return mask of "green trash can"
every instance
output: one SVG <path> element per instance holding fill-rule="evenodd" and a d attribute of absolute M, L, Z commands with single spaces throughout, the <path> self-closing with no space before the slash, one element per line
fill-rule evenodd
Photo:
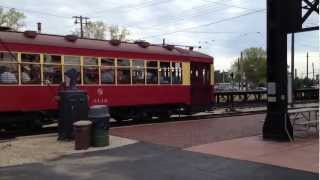
<path fill-rule="evenodd" d="M 109 144 L 109 136 L 107 131 L 102 129 L 94 129 L 92 132 L 92 138 L 91 143 L 92 141 L 92 146 L 97 147 L 101 147 L 108 146 Z"/>
<path fill-rule="evenodd" d="M 93 148 L 94 147 L 103 147 L 109 145 L 109 122 L 110 116 L 109 111 L 107 106 L 103 105 L 93 105 L 95 106 L 91 106 L 88 113 L 88 116 L 92 123 L 91 140 Z"/>

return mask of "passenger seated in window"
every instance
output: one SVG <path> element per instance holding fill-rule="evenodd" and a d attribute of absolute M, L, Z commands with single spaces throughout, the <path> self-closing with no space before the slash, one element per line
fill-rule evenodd
<path fill-rule="evenodd" d="M 113 83 L 114 81 L 114 71 L 112 70 L 107 70 L 101 73 L 101 81 L 104 83 Z"/>
<path fill-rule="evenodd" d="M 17 83 L 17 79 L 15 74 L 12 72 L 11 72 L 9 68 L 5 66 L 1 66 L 3 67 L 0 67 L 0 74 L 1 72 L 0 77 L 1 83 L 10 84 Z"/>
<path fill-rule="evenodd" d="M 156 75 L 157 71 L 153 71 L 155 72 L 147 72 L 147 82 L 152 84 L 156 84 L 157 82 L 157 73 Z"/>
<path fill-rule="evenodd" d="M 30 75 L 29 75 L 31 70 L 29 66 L 23 66 L 23 67 L 21 75 L 21 81 L 24 83 L 32 81 L 31 80 Z"/>

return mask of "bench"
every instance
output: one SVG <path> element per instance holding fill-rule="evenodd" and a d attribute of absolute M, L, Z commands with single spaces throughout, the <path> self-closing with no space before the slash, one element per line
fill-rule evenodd
<path fill-rule="evenodd" d="M 289 117 L 295 130 L 297 130 L 296 127 L 297 126 L 303 126 L 305 127 L 304 131 L 308 131 L 311 127 L 315 127 L 318 133 L 319 129 L 318 128 L 319 120 L 318 118 L 319 108 L 302 108 L 300 109 L 289 109 L 288 112 Z M 313 111 L 315 115 L 315 119 L 314 120 L 312 119 L 311 114 Z"/>

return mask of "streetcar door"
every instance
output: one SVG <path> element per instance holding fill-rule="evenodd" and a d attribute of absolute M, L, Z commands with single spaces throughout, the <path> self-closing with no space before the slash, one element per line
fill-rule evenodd
<path fill-rule="evenodd" d="M 197 63 L 191 62 L 190 72 L 191 82 L 191 105 L 193 110 L 201 110 L 208 107 L 209 106 L 211 102 L 211 98 L 212 88 L 210 85 L 210 64 L 206 63 Z"/>

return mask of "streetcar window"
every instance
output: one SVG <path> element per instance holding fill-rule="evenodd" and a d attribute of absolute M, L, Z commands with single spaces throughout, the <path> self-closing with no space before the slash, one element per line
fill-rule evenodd
<path fill-rule="evenodd" d="M 118 84 L 129 84 L 131 83 L 130 68 L 118 68 L 117 71 L 117 80 Z"/>
<path fill-rule="evenodd" d="M 64 72 L 65 74 L 68 70 L 73 69 L 75 69 L 78 73 L 79 75 L 76 81 L 76 83 L 80 84 L 81 82 L 80 70 L 80 66 L 72 65 L 65 65 L 64 68 Z"/>
<path fill-rule="evenodd" d="M 115 70 L 114 68 L 104 67 L 102 65 L 101 70 L 101 83 L 104 84 L 114 84 L 115 82 Z"/>
<path fill-rule="evenodd" d="M 40 64 L 27 64 L 23 63 L 25 64 L 21 64 L 21 83 L 26 84 L 39 84 L 41 83 L 40 68 Z"/>
<path fill-rule="evenodd" d="M 144 60 L 132 60 L 132 66 L 135 68 L 144 68 Z"/>
<path fill-rule="evenodd" d="M 78 56 L 64 56 L 64 64 L 67 64 L 72 65 L 70 64 L 75 65 L 80 65 L 80 57 Z"/>
<path fill-rule="evenodd" d="M 101 65 L 104 66 L 115 66 L 115 60 L 111 58 L 101 58 Z"/>
<path fill-rule="evenodd" d="M 158 70 L 156 69 L 149 69 L 148 67 L 147 72 L 147 84 L 158 84 Z"/>
<path fill-rule="evenodd" d="M 54 55 L 44 54 L 44 63 L 53 64 L 61 64 L 61 56 L 57 55 Z"/>
<path fill-rule="evenodd" d="M 117 62 L 117 66 L 128 66 L 126 67 L 130 66 L 130 61 L 126 59 L 118 59 Z"/>
<path fill-rule="evenodd" d="M 124 59 L 118 59 L 117 62 L 117 83 L 120 84 L 130 84 L 131 82 L 131 77 L 130 64 L 130 60 Z"/>
<path fill-rule="evenodd" d="M 21 56 L 21 62 L 22 60 L 21 69 L 21 76 L 20 74 L 22 84 L 39 84 L 41 83 L 41 79 L 40 60 L 40 54 L 32 54 L 22 53 Z"/>
<path fill-rule="evenodd" d="M 115 59 L 111 58 L 101 58 L 101 83 L 104 84 L 115 84 L 115 67 L 114 69 L 115 63 Z"/>
<path fill-rule="evenodd" d="M 133 68 L 132 73 L 132 80 L 134 84 L 144 84 L 145 82 L 145 72 L 144 68 Z"/>
<path fill-rule="evenodd" d="M 17 84 L 18 82 L 18 65 L 14 63 L 0 63 L 0 84 Z"/>
<path fill-rule="evenodd" d="M 145 75 L 144 60 L 133 60 L 132 63 L 133 68 L 132 69 L 132 83 L 137 84 L 145 84 Z"/>
<path fill-rule="evenodd" d="M 0 53 L 0 62 L 17 62 L 17 53 L 1 52 Z"/>
<path fill-rule="evenodd" d="M 173 62 L 172 63 L 172 68 L 171 66 L 172 76 L 172 83 L 175 84 L 182 84 L 182 65 L 181 63 Z"/>
<path fill-rule="evenodd" d="M 40 54 L 23 54 L 25 53 L 21 54 L 21 61 L 24 62 L 36 63 L 40 63 Z"/>
<path fill-rule="evenodd" d="M 92 65 L 97 66 L 98 64 L 98 58 L 94 57 L 84 57 L 83 63 L 85 66 L 88 65 Z"/>
<path fill-rule="evenodd" d="M 62 79 L 61 65 L 44 64 L 43 66 L 44 78 L 44 82 L 47 84 L 57 84 L 61 83 Z"/>
<path fill-rule="evenodd" d="M 147 64 L 147 68 L 158 68 L 158 64 L 157 61 L 147 61 L 146 64 Z"/>
<path fill-rule="evenodd" d="M 98 66 L 84 66 L 83 69 L 83 79 L 85 84 L 98 84 L 99 82 L 99 70 Z"/>
<path fill-rule="evenodd" d="M 146 76 L 147 80 L 147 84 L 158 84 L 158 62 L 156 61 L 148 61 L 146 62 L 147 68 L 146 72 L 147 72 Z"/>
<path fill-rule="evenodd" d="M 56 55 L 44 54 L 44 58 L 43 73 L 43 79 L 45 84 L 57 84 L 61 83 L 62 79 L 62 74 L 61 61 L 61 57 L 60 55 Z"/>
<path fill-rule="evenodd" d="M 160 70 L 159 68 L 160 74 L 160 84 L 170 84 L 171 82 L 171 78 L 170 63 L 168 62 L 160 62 Z"/>
<path fill-rule="evenodd" d="M 83 68 L 83 80 L 85 84 L 98 84 L 99 82 L 99 73 L 98 62 L 98 58 L 94 57 L 84 57 L 83 60 L 84 67 Z"/>

